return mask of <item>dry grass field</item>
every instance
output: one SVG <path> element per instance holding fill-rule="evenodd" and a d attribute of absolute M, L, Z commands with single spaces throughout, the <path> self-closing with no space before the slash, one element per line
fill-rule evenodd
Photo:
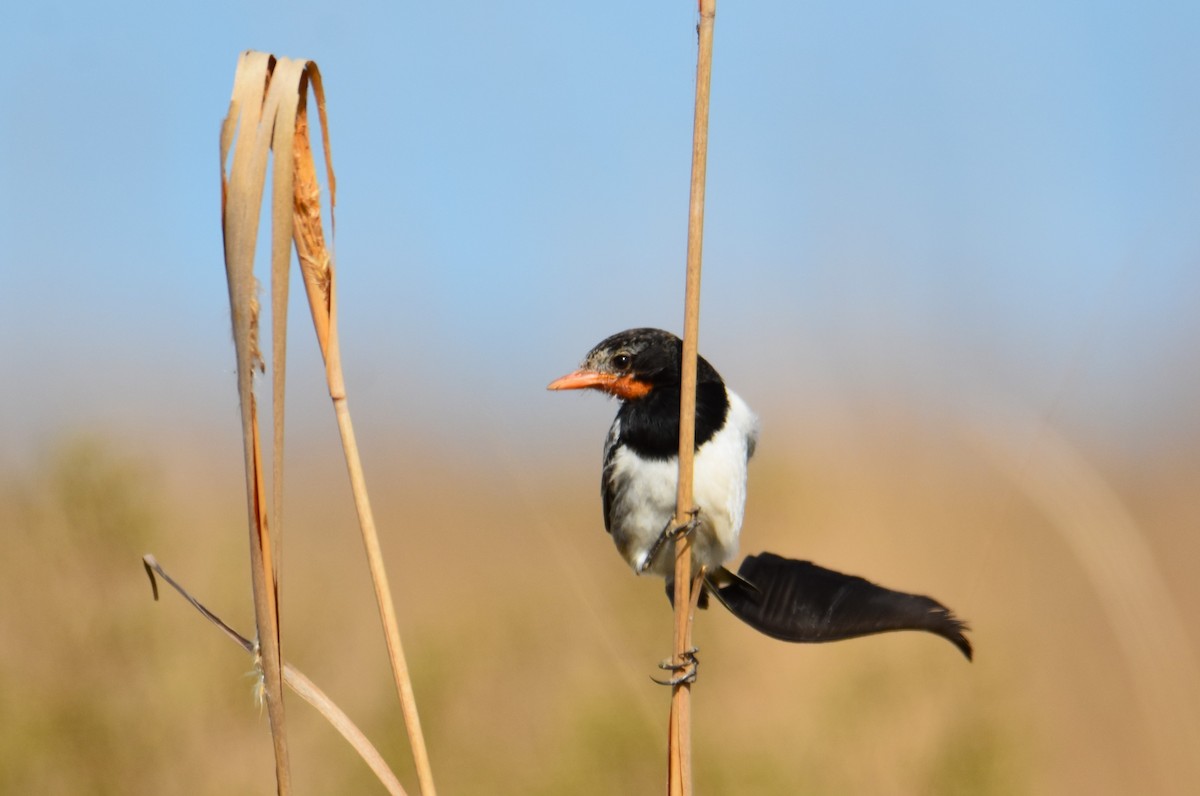
<path fill-rule="evenodd" d="M 921 415 L 897 410 L 847 436 L 839 425 L 774 429 L 753 465 L 743 552 L 769 549 L 935 596 L 970 620 L 978 656 L 972 665 L 932 635 L 901 634 L 823 646 L 793 647 L 760 637 L 716 609 L 697 619 L 702 664 L 695 694 L 695 754 L 698 791 L 707 794 L 1180 794 L 1200 792 L 1197 642 L 1200 450 L 1188 443 L 1135 460 L 1081 452 L 1054 432 L 1011 435 L 1002 426 L 948 429 Z M 165 441 L 96 434 L 58 438 L 36 460 L 3 473 L 0 512 L 7 547 L 0 566 L 0 793 L 270 793 L 274 788 L 266 717 L 252 701 L 251 662 L 172 592 L 154 604 L 139 558 L 148 551 L 213 610 L 247 634 L 251 623 L 239 451 L 232 414 L 229 428 Z M 596 487 L 598 449 L 418 443 L 398 432 L 364 440 L 364 456 L 439 788 L 445 794 L 661 793 L 668 695 L 647 678 L 669 647 L 670 614 L 659 582 L 632 578 L 601 531 Z M 328 692 L 378 744 L 408 786 L 413 780 L 336 441 L 328 435 L 292 445 L 282 571 L 284 655 Z M 294 698 L 287 704 L 297 794 L 382 792 L 358 759 L 306 704 Z"/>

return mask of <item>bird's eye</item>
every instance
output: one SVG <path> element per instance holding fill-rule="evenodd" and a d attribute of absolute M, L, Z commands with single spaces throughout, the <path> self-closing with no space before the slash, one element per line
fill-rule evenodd
<path fill-rule="evenodd" d="M 612 364 L 616 369 L 625 370 L 629 368 L 631 364 L 631 355 L 624 353 L 620 353 L 613 357 Z"/>

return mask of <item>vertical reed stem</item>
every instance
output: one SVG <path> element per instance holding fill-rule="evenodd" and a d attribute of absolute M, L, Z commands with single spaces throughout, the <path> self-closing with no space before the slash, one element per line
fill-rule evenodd
<path fill-rule="evenodd" d="M 692 517 L 695 423 L 696 362 L 698 346 L 699 307 L 710 89 L 715 0 L 699 0 L 698 51 L 688 234 L 681 386 L 678 492 L 674 523 L 678 528 Z M 672 796 L 688 796 L 692 793 L 690 683 L 682 682 L 673 687 L 669 727 L 668 793 Z M 674 662 L 684 664 L 691 646 L 692 602 L 691 540 L 685 536 L 676 545 L 674 593 Z"/>

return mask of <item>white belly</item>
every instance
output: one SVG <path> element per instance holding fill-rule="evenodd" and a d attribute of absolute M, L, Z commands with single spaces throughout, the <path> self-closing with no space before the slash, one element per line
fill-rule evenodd
<path fill-rule="evenodd" d="M 736 557 L 746 494 L 747 463 L 758 429 L 758 419 L 739 397 L 729 392 L 730 408 L 725 426 L 697 451 L 694 468 L 694 503 L 700 510 L 698 517 L 699 525 L 693 536 L 693 565 L 714 569 Z M 678 474 L 678 458 L 653 461 L 639 459 L 630 449 L 622 448 L 615 454 L 612 473 L 620 479 L 612 511 L 614 541 L 626 561 L 638 572 L 646 571 L 669 578 L 674 568 L 674 543 L 663 544 L 647 565 L 647 560 L 663 531 L 674 515 Z"/>

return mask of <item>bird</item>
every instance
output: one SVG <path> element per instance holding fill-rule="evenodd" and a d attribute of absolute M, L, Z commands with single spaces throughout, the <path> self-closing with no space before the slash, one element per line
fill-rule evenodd
<path fill-rule="evenodd" d="M 748 464 L 758 444 L 761 423 L 746 402 L 728 387 L 716 369 L 702 356 L 697 356 L 694 475 L 694 514 L 683 529 L 675 526 L 682 360 L 682 339 L 670 332 L 653 328 L 634 328 L 614 334 L 594 346 L 575 370 L 549 383 L 548 390 L 596 390 L 616 398 L 621 403 L 604 442 L 601 478 L 602 520 L 620 555 L 637 575 L 650 574 L 665 578 L 668 597 L 673 599 L 675 541 L 682 532 L 691 538 L 693 571 L 701 572 L 700 608 L 710 595 L 747 625 L 772 638 L 795 643 L 827 642 L 897 630 L 924 630 L 949 640 L 969 661 L 974 654 L 965 623 L 946 607 L 930 597 L 887 589 L 859 576 L 843 574 L 809 562 L 766 552 L 748 556 L 735 573 L 726 566 L 738 556 L 747 490 Z"/>

